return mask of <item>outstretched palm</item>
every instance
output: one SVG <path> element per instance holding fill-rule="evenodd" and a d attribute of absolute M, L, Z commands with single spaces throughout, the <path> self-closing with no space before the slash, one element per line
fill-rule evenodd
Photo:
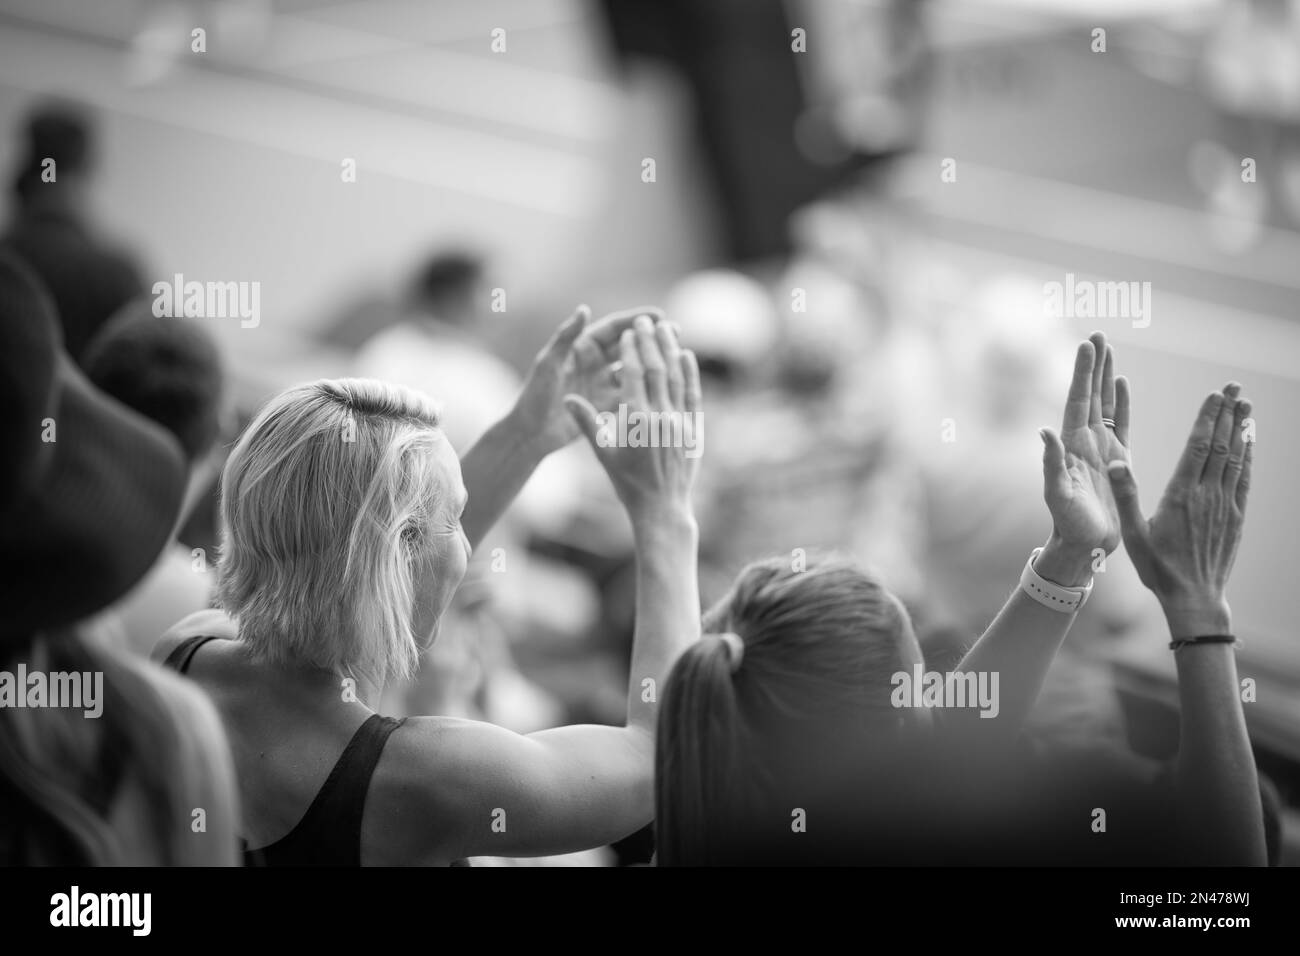
<path fill-rule="evenodd" d="M 1120 522 L 1107 471 L 1108 464 L 1114 460 L 1130 461 L 1129 442 L 1130 399 L 1127 380 L 1115 377 L 1113 354 L 1100 331 L 1079 346 L 1060 437 L 1047 428 L 1042 431 L 1046 446 L 1044 458 L 1045 499 L 1054 520 L 1056 533 L 1066 542 L 1088 550 L 1099 548 L 1110 554 L 1120 542 Z M 1104 423 L 1103 419 L 1113 420 L 1114 428 Z"/>

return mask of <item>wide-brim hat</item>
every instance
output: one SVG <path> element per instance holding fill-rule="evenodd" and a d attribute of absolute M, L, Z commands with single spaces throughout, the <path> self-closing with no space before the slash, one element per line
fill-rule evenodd
<path fill-rule="evenodd" d="M 168 433 L 93 387 L 65 354 L 53 302 L 32 272 L 13 255 L 0 254 L 0 480 L 0 645 L 86 618 L 120 599 L 146 574 L 171 537 L 184 493 L 187 475 L 180 447 Z"/>

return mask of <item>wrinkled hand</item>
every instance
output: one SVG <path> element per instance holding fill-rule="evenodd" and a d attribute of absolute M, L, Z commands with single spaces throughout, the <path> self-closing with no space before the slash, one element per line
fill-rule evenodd
<path fill-rule="evenodd" d="M 690 514 L 693 487 L 703 443 L 701 386 L 697 360 L 691 351 L 681 349 L 674 331 L 667 322 L 654 323 L 647 317 L 637 317 L 633 329 L 624 331 L 619 342 L 621 368 L 615 409 L 599 411 L 588 398 L 574 394 L 564 398 L 577 428 L 584 433 L 633 521 L 655 520 L 669 513 Z M 626 434 L 620 434 L 619 413 L 627 417 Z M 646 423 L 638 438 L 634 426 L 638 419 Z M 654 425 L 668 418 L 667 428 Z"/>
<path fill-rule="evenodd" d="M 580 305 L 572 316 L 561 325 L 534 360 L 511 414 L 542 456 L 568 445 L 579 434 L 577 426 L 564 405 L 564 396 L 571 393 L 581 395 L 598 408 L 605 410 L 618 394 L 617 376 L 612 366 L 618 360 L 620 338 L 640 315 L 648 316 L 653 325 L 662 321 L 662 312 L 652 308 L 626 310 L 608 315 L 590 323 L 590 309 Z"/>
<path fill-rule="evenodd" d="M 1251 402 L 1239 398 L 1240 386 L 1232 382 L 1221 392 L 1211 393 L 1204 401 L 1179 462 L 1154 515 L 1149 521 L 1142 515 L 1131 467 L 1127 461 L 1112 464 L 1110 475 L 1121 518 L 1125 545 L 1143 583 L 1155 593 L 1165 610 L 1174 638 L 1231 633 L 1231 614 L 1224 594 L 1241 536 L 1251 476 L 1253 441 L 1247 441 L 1245 421 L 1251 414 Z"/>
<path fill-rule="evenodd" d="M 1102 333 L 1097 332 L 1079 346 L 1060 436 L 1048 427 L 1039 431 L 1044 443 L 1044 497 L 1054 522 L 1054 535 L 1070 550 L 1090 553 L 1099 548 L 1109 555 L 1118 546 L 1121 536 L 1119 515 L 1107 472 L 1108 462 L 1129 462 L 1130 391 L 1126 378 L 1114 376 L 1114 356 Z M 1103 418 L 1114 420 L 1114 429 L 1102 423 Z"/>

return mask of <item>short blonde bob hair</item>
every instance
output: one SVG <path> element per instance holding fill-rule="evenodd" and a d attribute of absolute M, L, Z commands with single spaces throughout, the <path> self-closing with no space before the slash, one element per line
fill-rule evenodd
<path fill-rule="evenodd" d="M 411 674 L 420 654 L 412 628 L 414 564 L 425 556 L 429 522 L 455 490 L 446 487 L 431 451 L 443 438 L 436 405 L 422 393 L 392 384 L 366 379 L 322 380 L 289 388 L 268 402 L 244 432 L 224 468 L 221 497 L 222 545 L 217 584 L 220 604 L 238 620 L 240 635 L 257 658 L 276 663 L 305 663 L 342 674 L 362 674 L 380 681 Z"/>

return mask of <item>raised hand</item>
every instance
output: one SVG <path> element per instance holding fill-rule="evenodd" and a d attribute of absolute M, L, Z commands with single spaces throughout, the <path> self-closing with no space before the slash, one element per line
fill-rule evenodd
<path fill-rule="evenodd" d="M 1231 632 L 1231 615 L 1224 593 L 1240 541 L 1251 476 L 1253 441 L 1247 441 L 1245 421 L 1251 414 L 1251 402 L 1240 397 L 1240 386 L 1232 382 L 1221 392 L 1212 393 L 1205 398 L 1181 457 L 1154 516 L 1148 521 L 1142 514 L 1131 466 L 1127 460 L 1113 462 L 1110 469 L 1111 484 L 1119 507 L 1125 545 L 1143 583 L 1155 593 L 1165 611 L 1174 639 Z"/>
<path fill-rule="evenodd" d="M 619 340 L 620 368 L 618 372 L 617 411 L 598 410 L 586 396 L 571 394 L 564 398 L 576 426 L 586 435 L 634 523 L 668 513 L 688 514 L 703 440 L 699 369 L 693 352 L 681 349 L 672 327 L 663 321 L 656 325 L 648 316 L 637 316 L 633 328 L 623 331 Z"/>
<path fill-rule="evenodd" d="M 1099 548 L 1109 555 L 1118 545 L 1121 535 L 1119 515 L 1108 476 L 1109 462 L 1129 462 L 1130 393 L 1127 379 L 1115 376 L 1113 351 L 1099 331 L 1079 346 L 1060 436 L 1048 427 L 1039 431 L 1044 443 L 1044 496 L 1054 523 L 1054 536 L 1070 549 L 1089 553 Z"/>
<path fill-rule="evenodd" d="M 545 455 L 566 445 L 579 434 L 577 425 L 564 406 L 564 396 L 571 393 L 581 395 L 598 408 L 605 410 L 618 395 L 617 370 L 614 364 L 619 357 L 621 335 L 630 329 L 638 316 L 647 316 L 653 326 L 662 320 L 662 312 L 652 308 L 626 310 L 608 315 L 590 323 L 590 309 L 580 305 L 572 316 L 561 325 L 536 357 L 511 414 L 534 442 L 540 454 Z"/>

